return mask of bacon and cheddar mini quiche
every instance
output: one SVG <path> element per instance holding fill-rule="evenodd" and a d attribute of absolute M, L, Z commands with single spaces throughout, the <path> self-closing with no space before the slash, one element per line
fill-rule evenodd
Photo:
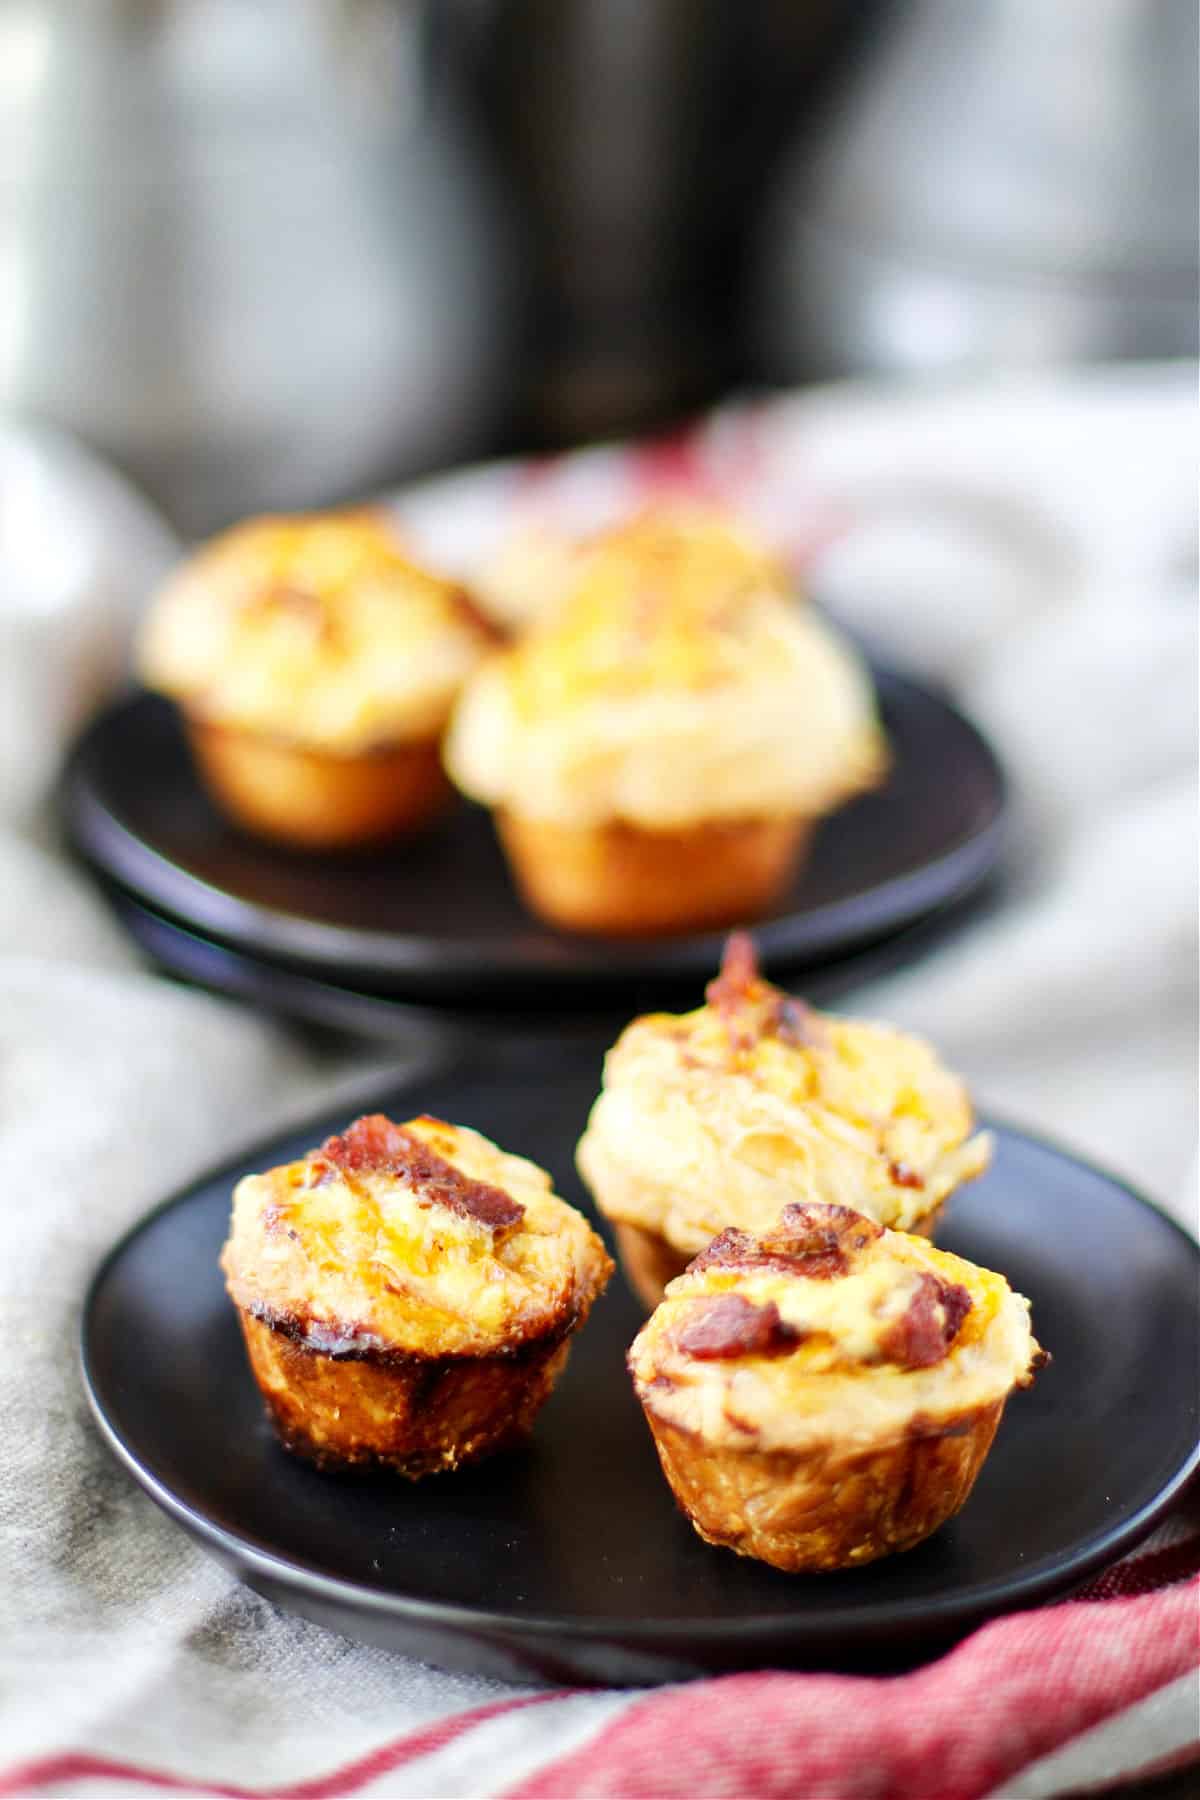
<path fill-rule="evenodd" d="M 385 1466 L 411 1477 L 452 1468 L 523 1440 L 565 1365 L 571 1334 L 584 1323 L 613 1266 L 585 1219 L 553 1193 L 549 1175 L 524 1158 L 507 1154 L 477 1132 L 423 1115 L 399 1125 L 378 1114 L 365 1117 L 297 1162 L 244 1178 L 235 1190 L 230 1235 L 220 1258 L 228 1292 L 238 1312 L 252 1370 L 283 1443 L 324 1467 Z"/>
<path fill-rule="evenodd" d="M 766 1229 L 788 1202 L 809 1200 L 850 1205 L 887 1227 L 930 1234 L 946 1197 L 989 1164 L 991 1139 L 976 1132 L 968 1091 L 922 1040 L 885 1025 L 818 1013 L 761 978 L 750 937 L 738 932 L 729 939 L 721 973 L 707 988 L 707 1004 L 685 1015 L 649 1014 L 628 1026 L 606 1057 L 603 1085 L 576 1153 L 578 1165 L 602 1212 L 614 1222 L 621 1259 L 630 1282 L 649 1306 L 657 1304 L 665 1286 L 714 1235 L 729 1225 L 753 1232 Z"/>
<path fill-rule="evenodd" d="M 143 626 L 138 659 L 143 681 L 180 704 L 197 766 L 218 803 L 242 826 L 261 837 L 309 849 L 352 847 L 383 841 L 420 825 L 444 805 L 452 793 L 441 765 L 441 738 L 459 688 L 496 637 L 459 588 L 414 563 L 404 553 L 383 515 L 361 512 L 250 519 L 190 555 L 158 594 Z"/>
<path fill-rule="evenodd" d="M 888 1230 L 850 1208 L 815 1203 L 790 1205 L 759 1235 L 727 1229 L 675 1281 L 630 1348 L 628 1364 L 669 1485 L 700 1537 L 789 1571 L 820 1571 L 852 1566 L 914 1546 L 964 1506 L 991 1445 L 1010 1392 L 1029 1383 L 1044 1356 L 1032 1335 L 1028 1303 L 998 1275 L 935 1248 L 925 1239 Z"/>
<path fill-rule="evenodd" d="M 592 541 L 579 556 L 564 596 L 513 646 L 484 662 L 465 685 L 446 742 L 447 767 L 461 789 L 494 810 L 498 832 L 525 900 L 544 919 L 565 929 L 612 934 L 669 933 L 730 923 L 762 913 L 790 881 L 816 819 L 882 779 L 888 759 L 868 673 L 855 651 L 788 591 L 783 575 L 762 550 L 725 521 L 706 512 L 648 512 Z"/>

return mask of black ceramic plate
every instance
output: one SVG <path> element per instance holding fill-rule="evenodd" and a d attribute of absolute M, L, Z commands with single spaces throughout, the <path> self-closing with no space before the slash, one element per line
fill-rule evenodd
<path fill-rule="evenodd" d="M 216 1265 L 236 1176 L 294 1156 L 345 1121 L 340 1115 L 262 1147 L 168 1202 L 119 1243 L 98 1272 L 84 1308 L 82 1365 L 100 1428 L 133 1475 L 167 1511 L 261 1592 L 338 1630 L 448 1665 L 504 1676 L 634 1682 L 761 1664 L 860 1666 L 925 1655 L 982 1618 L 1063 1592 L 1134 1543 L 1170 1503 L 1197 1462 L 1198 1248 L 1182 1231 L 1117 1181 L 1011 1129 L 1000 1128 L 995 1168 L 952 1203 L 947 1246 L 1003 1271 L 1032 1300 L 1036 1329 L 1055 1359 L 1030 1392 L 1015 1395 L 971 1500 L 960 1515 L 916 1550 L 852 1572 L 791 1577 L 702 1544 L 672 1505 L 622 1364 L 641 1316 L 618 1276 L 594 1313 L 528 1449 L 421 1483 L 321 1476 L 279 1449 L 266 1423 Z M 552 1058 L 515 1048 L 504 1062 L 437 1071 L 369 1101 L 401 1118 L 423 1108 L 473 1125 L 551 1168 L 565 1196 L 583 1205 L 571 1153 L 599 1078 L 595 1052 L 558 1048 Z"/>
<path fill-rule="evenodd" d="M 486 813 L 465 805 L 428 834 L 394 851 L 369 857 L 314 858 L 274 851 L 232 831 L 209 803 L 195 778 L 175 712 L 162 700 L 137 694 L 112 706 L 84 735 L 68 764 L 63 791 L 68 828 L 82 852 L 107 875 L 160 912 L 236 948 L 290 962 L 311 973 L 435 1003 L 528 1002 L 541 988 L 562 1008 L 642 980 L 708 978 L 718 958 L 720 936 L 627 942 L 565 936 L 540 925 L 519 905 Z M 1005 801 L 1002 774 L 981 736 L 940 697 L 894 674 L 882 672 L 876 682 L 896 761 L 887 787 L 846 807 L 821 827 L 809 865 L 777 914 L 758 925 L 759 944 L 776 969 L 824 960 L 887 934 L 971 892 L 993 868 L 999 855 Z"/>
<path fill-rule="evenodd" d="M 102 883 L 111 907 L 126 930 L 155 963 L 172 974 L 296 1022 L 367 1039 L 411 1044 L 416 1032 L 445 1047 L 467 1045 L 484 1031 L 512 1035 L 512 1012 L 438 1009 L 316 978 L 249 952 L 235 950 L 168 920 L 110 884 Z M 862 983 L 880 977 L 931 952 L 946 939 L 992 911 L 1000 898 L 995 880 L 961 902 L 857 952 L 806 970 L 796 985 L 810 1003 L 825 1005 Z M 560 1037 L 598 1033 L 610 1042 L 629 1016 L 629 1007 L 615 1009 L 576 1009 L 567 1014 L 541 1013 L 526 1007 L 522 1022 L 524 1033 Z M 663 1005 L 670 991 L 656 983 L 645 995 L 642 1010 Z M 697 1004 L 702 990 L 697 985 L 680 995 L 683 1006 Z"/>

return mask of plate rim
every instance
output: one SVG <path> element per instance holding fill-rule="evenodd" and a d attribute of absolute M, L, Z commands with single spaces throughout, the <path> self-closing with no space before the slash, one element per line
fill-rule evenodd
<path fill-rule="evenodd" d="M 151 906 L 252 952 L 294 958 L 324 972 L 365 968 L 429 992 L 484 975 L 499 984 L 554 979 L 576 993 L 612 979 L 677 979 L 715 965 L 726 932 L 695 932 L 673 939 L 551 938 L 535 956 L 516 949 L 512 940 L 455 939 L 449 949 L 450 967 L 433 968 L 430 949 L 440 941 L 413 932 L 365 930 L 282 911 L 237 896 L 176 863 L 138 835 L 104 805 L 80 768 L 89 745 L 114 717 L 158 697 L 130 685 L 92 717 L 69 750 L 60 786 L 60 803 L 69 837 L 88 861 Z M 987 820 L 941 854 L 844 898 L 756 922 L 755 931 L 763 953 L 781 967 L 801 967 L 906 926 L 973 893 L 999 866 L 1012 828 L 1012 786 L 1000 758 L 982 730 L 943 691 L 890 664 L 872 662 L 875 682 L 941 711 L 970 742 L 993 790 Z M 839 923 L 852 907 L 856 914 L 852 930 Z M 180 892 L 196 903 L 181 911 Z"/>
<path fill-rule="evenodd" d="M 434 1001 L 356 987 L 336 980 L 331 972 L 317 973 L 220 940 L 157 909 L 98 869 L 95 875 L 119 923 L 144 955 L 169 974 L 254 1006 L 273 1008 L 302 1023 L 360 1034 L 368 1041 L 393 1044 L 414 1031 L 430 1034 L 466 1055 L 480 1032 L 512 1038 L 520 1016 L 522 1039 L 553 1037 L 575 1042 L 608 1032 L 613 1038 L 629 1017 L 629 1007 L 621 994 L 606 1006 L 581 1004 L 569 1012 L 517 1013 L 507 1008 L 438 1007 Z M 976 915 L 972 907 L 997 905 L 1004 876 L 996 870 L 967 898 L 950 902 L 886 936 L 824 962 L 806 964 L 780 976 L 817 1006 L 837 1007 L 854 988 L 889 975 L 940 948 L 944 935 L 970 930 L 987 912 Z M 172 946 L 187 939 L 204 951 L 214 952 L 234 965 L 230 979 L 214 979 L 196 968 L 186 953 Z M 359 1002 L 386 1010 L 387 1031 L 382 1018 L 364 1023 L 350 1015 Z M 261 995 L 253 985 L 259 972 L 280 985 L 281 994 Z M 664 998 L 671 999 L 677 988 L 663 983 Z M 317 991 L 329 999 L 318 1002 L 310 997 Z"/>
<path fill-rule="evenodd" d="M 856 1651 L 921 1630 L 933 1635 L 1027 1608 L 1073 1589 L 1145 1538 L 1200 1469 L 1200 1433 L 1171 1478 L 1130 1517 L 1089 1540 L 1086 1548 L 1052 1568 L 995 1579 L 965 1594 L 926 1604 L 907 1599 L 839 1613 L 836 1605 L 804 1606 L 791 1613 L 747 1614 L 731 1619 L 620 1615 L 605 1618 L 501 1612 L 385 1591 L 322 1572 L 254 1544 L 196 1510 L 143 1463 L 121 1435 L 102 1404 L 93 1372 L 91 1344 L 94 1316 L 101 1286 L 129 1245 L 160 1218 L 209 1187 L 242 1172 L 247 1161 L 270 1154 L 283 1137 L 308 1129 L 298 1120 L 201 1173 L 134 1220 L 101 1257 L 84 1290 L 77 1344 L 78 1365 L 89 1409 L 105 1443 L 130 1476 L 177 1523 L 240 1567 L 308 1596 L 410 1624 L 436 1626 L 460 1636 L 489 1632 L 530 1639 L 553 1637 L 583 1644 L 615 1639 L 644 1648 L 725 1645 L 745 1639 L 814 1650 L 832 1641 Z M 1102 1178 L 1168 1227 L 1200 1271 L 1200 1244 L 1172 1214 L 1124 1178 L 1044 1134 L 1011 1123 L 1002 1115 L 980 1110 L 981 1126 L 1019 1139 Z M 413 1084 L 469 1065 L 469 1058 L 436 1055 L 390 1086 L 375 1081 L 372 1090 L 381 1102 Z M 323 1127 L 324 1115 L 313 1114 L 315 1130 Z"/>

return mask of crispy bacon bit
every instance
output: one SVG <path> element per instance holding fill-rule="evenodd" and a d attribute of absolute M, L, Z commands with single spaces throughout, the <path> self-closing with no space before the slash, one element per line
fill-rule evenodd
<path fill-rule="evenodd" d="M 758 1035 L 748 1009 L 763 988 L 752 938 L 746 931 L 735 931 L 727 939 L 718 976 L 708 983 L 705 991 L 707 1003 L 720 1016 L 734 1049 L 745 1050 L 751 1049 Z"/>
<path fill-rule="evenodd" d="M 919 1368 L 931 1366 L 943 1360 L 972 1307 L 972 1300 L 966 1288 L 929 1272 L 922 1272 L 905 1313 L 890 1325 L 880 1340 L 880 1348 L 889 1360 L 904 1368 Z"/>
<path fill-rule="evenodd" d="M 689 1264 L 686 1273 L 699 1272 L 714 1266 L 742 1265 L 752 1260 L 758 1253 L 758 1240 L 749 1233 L 735 1228 L 727 1228 L 714 1238 Z"/>
<path fill-rule="evenodd" d="M 790 1255 L 803 1256 L 838 1248 L 848 1253 L 859 1251 L 883 1235 L 883 1228 L 874 1220 L 850 1207 L 824 1202 L 799 1202 L 785 1206 L 775 1224 L 761 1239 L 763 1247 Z"/>
<path fill-rule="evenodd" d="M 773 1356 L 790 1351 L 801 1339 L 801 1333 L 783 1321 L 775 1304 L 771 1301 L 758 1307 L 735 1293 L 704 1301 L 693 1307 L 676 1337 L 677 1347 L 698 1360 L 728 1359 L 749 1355 Z"/>
<path fill-rule="evenodd" d="M 706 998 L 709 1004 L 721 1013 L 740 1006 L 753 997 L 756 988 L 763 983 L 751 934 L 744 931 L 734 931 L 726 940 L 719 975 L 706 985 Z"/>
<path fill-rule="evenodd" d="M 322 1145 L 320 1155 L 349 1174 L 374 1172 L 390 1174 L 411 1188 L 421 1206 L 437 1205 L 482 1224 L 495 1234 L 516 1228 L 524 1217 L 524 1207 L 500 1188 L 470 1178 L 418 1137 L 379 1114 L 361 1117 L 343 1135 L 331 1137 Z"/>
<path fill-rule="evenodd" d="M 772 1036 L 793 1047 L 813 1046 L 825 1041 L 820 1019 L 799 999 L 786 995 L 762 978 L 758 965 L 753 940 L 746 931 L 732 932 L 726 943 L 720 973 L 705 989 L 709 1006 L 719 1014 L 736 1049 L 750 1049 L 760 1039 Z"/>
<path fill-rule="evenodd" d="M 791 1204 L 784 1208 L 774 1226 L 759 1237 L 733 1227 L 722 1232 L 689 1264 L 688 1273 L 719 1266 L 753 1269 L 771 1268 L 805 1278 L 823 1280 L 845 1276 L 852 1257 L 882 1235 L 882 1228 L 872 1220 L 846 1207 L 813 1202 Z"/>
<path fill-rule="evenodd" d="M 409 1149 L 409 1138 L 400 1128 L 381 1114 L 361 1116 L 341 1135 L 330 1136 L 321 1147 L 320 1155 L 346 1173 L 355 1173 L 387 1170 Z"/>
<path fill-rule="evenodd" d="M 693 1259 L 685 1272 L 700 1272 L 713 1267 L 735 1268 L 745 1272 L 769 1270 L 788 1275 L 809 1274 L 814 1272 L 792 1256 L 765 1253 L 759 1246 L 759 1240 L 748 1233 L 729 1227 Z M 817 1274 L 838 1272 L 817 1270 Z"/>
<path fill-rule="evenodd" d="M 871 1219 L 847 1207 L 813 1202 L 790 1204 L 784 1208 L 775 1224 L 760 1240 L 762 1250 L 773 1257 L 785 1258 L 796 1267 L 796 1272 L 813 1279 L 832 1279 L 846 1274 L 852 1257 L 882 1235 L 882 1228 Z"/>
<path fill-rule="evenodd" d="M 924 1177 L 904 1163 L 893 1160 L 888 1165 L 889 1180 L 896 1186 L 912 1189 L 923 1189 L 925 1185 Z"/>

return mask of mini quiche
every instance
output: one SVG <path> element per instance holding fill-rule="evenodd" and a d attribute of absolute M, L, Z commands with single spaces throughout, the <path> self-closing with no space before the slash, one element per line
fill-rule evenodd
<path fill-rule="evenodd" d="M 145 621 L 137 654 L 142 679 L 180 704 L 195 761 L 214 798 L 236 822 L 257 836 L 317 851 L 373 844 L 418 827 L 445 805 L 452 793 L 441 765 L 442 733 L 462 683 L 497 638 L 460 589 L 408 559 L 383 516 L 365 512 L 252 519 L 221 535 L 189 557 L 160 591 Z"/>
<path fill-rule="evenodd" d="M 727 1229 L 673 1283 L 631 1347 L 628 1364 L 669 1485 L 700 1537 L 791 1572 L 850 1567 L 914 1546 L 962 1508 L 983 1465 L 1011 1390 L 1028 1385 L 1044 1356 L 1032 1336 L 1028 1302 L 997 1275 L 843 1206 L 793 1203 L 761 1234 Z"/>
<path fill-rule="evenodd" d="M 782 573 L 761 548 L 724 520 L 705 511 L 648 511 L 589 542 L 558 601 L 511 647 L 483 663 L 465 685 L 446 742 L 447 767 L 462 790 L 491 809 L 517 883 L 531 908 L 551 924 L 570 930 L 619 935 L 671 933 L 722 925 L 761 914 L 790 882 L 817 818 L 883 778 L 888 759 L 868 673 L 854 649 L 790 593 Z"/>
<path fill-rule="evenodd" d="M 242 1328 L 252 1370 L 283 1443 L 325 1468 L 385 1466 L 411 1477 L 453 1468 L 523 1440 L 565 1364 L 571 1334 L 582 1325 L 613 1269 L 601 1243 L 581 1215 L 554 1194 L 548 1174 L 469 1129 L 422 1116 L 401 1124 L 371 1114 L 297 1162 L 244 1178 L 235 1190 L 231 1228 L 220 1261 Z"/>
<path fill-rule="evenodd" d="M 738 932 L 729 939 L 720 976 L 707 988 L 707 1004 L 685 1015 L 646 1015 L 628 1026 L 606 1058 L 603 1085 L 576 1153 L 578 1165 L 602 1212 L 613 1221 L 626 1275 L 648 1306 L 656 1305 L 666 1284 L 722 1229 L 765 1230 L 788 1202 L 808 1200 L 851 1205 L 885 1226 L 931 1234 L 941 1206 L 957 1187 L 986 1169 L 992 1148 L 988 1134 L 976 1134 L 968 1092 L 925 1042 L 888 1026 L 818 1013 L 761 978 L 750 937 Z"/>

